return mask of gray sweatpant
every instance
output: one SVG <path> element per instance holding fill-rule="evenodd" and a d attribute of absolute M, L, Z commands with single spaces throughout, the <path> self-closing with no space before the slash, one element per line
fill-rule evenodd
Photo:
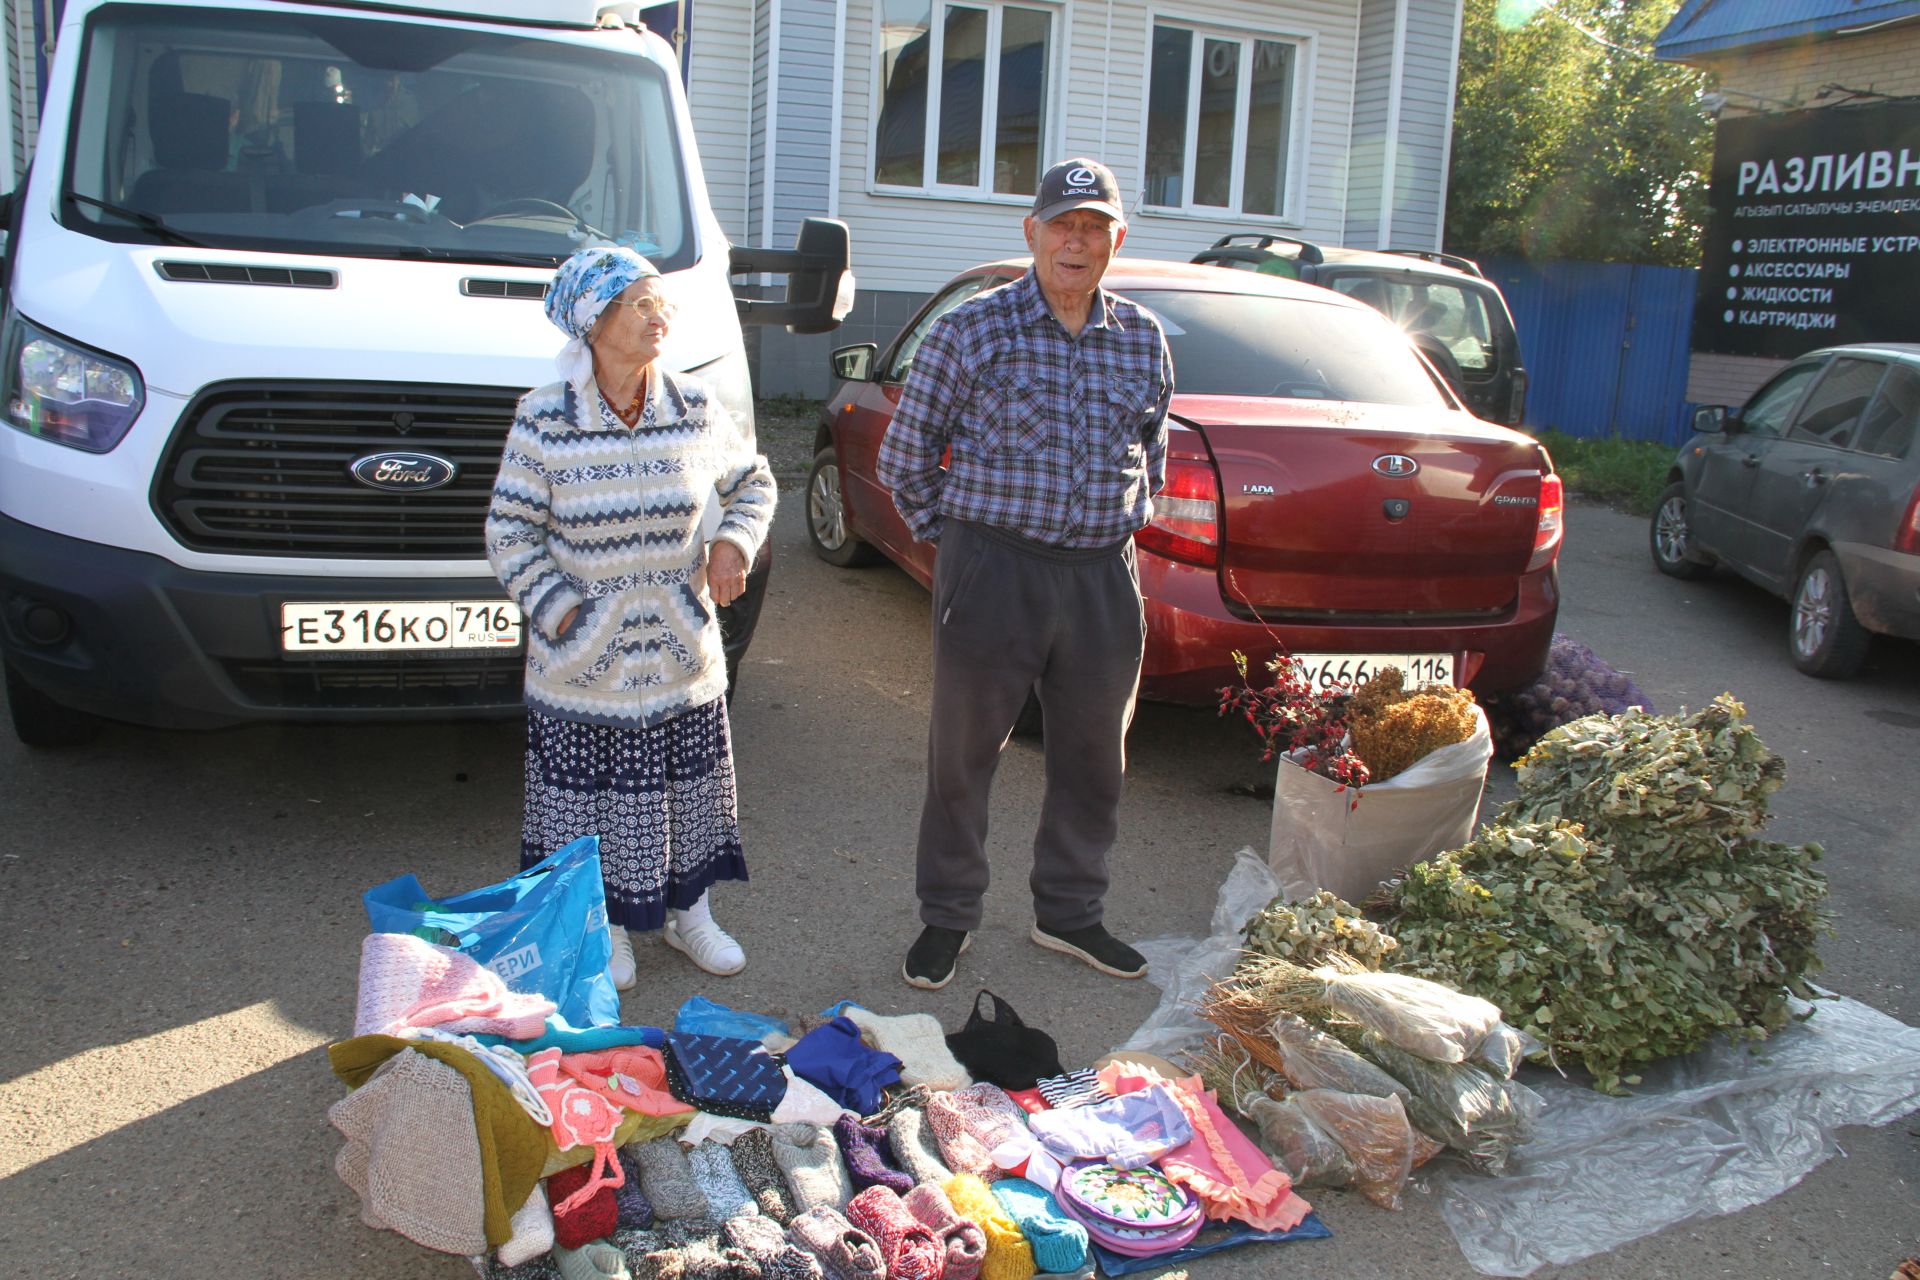
<path fill-rule="evenodd" d="M 1030 880 L 1036 922 L 1062 932 L 1100 923 L 1108 881 L 1107 854 L 1114 840 L 1125 759 L 1123 742 L 1132 715 L 1142 659 L 1145 625 L 1132 541 L 1092 552 L 1047 548 L 1006 531 L 947 518 L 943 524 L 933 586 L 933 683 L 927 789 L 918 837 L 917 888 L 923 923 L 968 931 L 979 927 L 990 871 L 985 849 L 992 775 L 1030 688 L 1037 690 L 1044 716 L 1045 788 Z"/>

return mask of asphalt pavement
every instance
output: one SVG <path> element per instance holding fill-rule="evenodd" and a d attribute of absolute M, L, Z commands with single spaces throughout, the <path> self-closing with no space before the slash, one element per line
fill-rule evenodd
<path fill-rule="evenodd" d="M 462 1277 L 468 1266 L 359 1224 L 357 1201 L 331 1171 L 339 1141 L 323 1113 L 343 1091 L 327 1070 L 323 1045 L 350 1033 L 364 889 L 408 870 L 441 895 L 495 880 L 513 870 L 519 823 L 521 727 L 500 724 L 250 729 L 194 736 L 115 727 L 82 750 L 37 753 L 0 740 L 0 917 L 8 972 L 0 1007 L 0 1277 Z M 807 552 L 800 494 L 788 486 L 776 527 L 777 562 L 768 605 L 732 710 L 751 884 L 716 890 L 716 910 L 750 955 L 743 975 L 714 980 L 650 939 L 638 947 L 642 980 L 623 1005 L 628 1022 L 664 1021 L 691 994 L 794 1019 L 847 997 L 883 1012 L 928 1011 L 957 1028 L 977 990 L 992 989 L 1056 1037 L 1068 1064 L 1086 1063 L 1125 1039 L 1158 1002 L 1150 983 L 1111 980 L 1029 943 L 1024 881 L 1042 774 L 1037 746 L 1017 740 L 1005 753 L 996 790 L 988 918 L 952 987 L 929 995 L 903 985 L 898 964 L 914 933 L 911 847 L 920 793 L 928 695 L 927 595 L 897 569 L 833 570 Z M 1799 676 L 1785 657 L 1786 605 L 1726 577 L 1686 584 L 1659 577 L 1646 560 L 1643 520 L 1577 502 L 1569 511 L 1561 628 L 1631 675 L 1665 712 L 1732 691 L 1791 772 L 1775 802 L 1777 838 L 1825 845 L 1838 934 L 1825 945 L 1826 983 L 1909 1022 L 1920 1022 L 1915 825 L 1920 811 L 1920 649 L 1883 643 L 1860 679 L 1836 685 Z M 1548 1275 L 1583 1278 L 1835 1275 L 1877 1280 L 1920 1247 L 1920 1117 L 1839 1135 L 1842 1151 L 1787 1194 L 1738 1214 L 1692 1222 Z M 1269 775 L 1244 728 L 1203 711 L 1147 705 L 1136 719 L 1108 922 L 1122 936 L 1201 935 L 1235 850 L 1267 844 Z M 1327 1242 L 1249 1248 L 1191 1265 L 1194 1280 L 1300 1275 L 1429 1279 L 1472 1275 L 1428 1196 L 1415 1192 L 1397 1215 L 1342 1192 L 1308 1193 L 1336 1235 Z M 1499 765 L 1482 815 L 1513 788 Z"/>

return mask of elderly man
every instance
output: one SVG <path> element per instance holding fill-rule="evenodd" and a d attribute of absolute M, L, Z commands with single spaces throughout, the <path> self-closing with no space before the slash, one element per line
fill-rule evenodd
<path fill-rule="evenodd" d="M 1023 279 L 965 302 L 934 324 L 919 351 L 878 460 L 879 474 L 916 539 L 940 544 L 933 588 L 933 689 L 926 796 L 917 840 L 917 891 L 924 930 L 907 954 L 902 973 L 910 985 L 931 991 L 947 984 L 980 921 L 990 870 L 985 848 L 990 788 L 997 761 L 1030 689 L 1038 693 L 1045 724 L 1045 794 L 1034 844 L 1032 941 L 1118 977 L 1145 975 L 1145 960 L 1101 923 L 1124 767 L 1124 743 L 1138 682 L 1145 626 L 1131 535 L 1151 519 L 1151 497 L 1165 480 L 1165 414 L 1174 379 L 1164 336 L 1152 314 L 1101 289 L 1101 279 L 1127 233 L 1117 182 L 1104 164 L 1075 158 L 1047 170 L 1024 228 L 1034 265 Z"/>

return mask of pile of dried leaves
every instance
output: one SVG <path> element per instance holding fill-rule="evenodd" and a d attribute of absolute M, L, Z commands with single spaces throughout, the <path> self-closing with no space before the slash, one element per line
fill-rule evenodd
<path fill-rule="evenodd" d="M 1242 928 L 1247 952 L 1288 961 L 1308 969 L 1327 962 L 1338 951 L 1368 969 L 1381 969 L 1397 943 L 1376 924 L 1364 918 L 1357 909 L 1329 891 L 1323 889 L 1304 901 L 1289 902 L 1284 894 L 1274 898 Z"/>
<path fill-rule="evenodd" d="M 1828 930 L 1818 844 L 1791 846 L 1759 838 L 1769 818 L 1767 800 L 1784 780 L 1785 763 L 1765 748 L 1736 701 L 1726 695 L 1690 716 L 1660 717 L 1639 711 L 1579 719 L 1548 734 L 1518 765 L 1520 795 L 1467 845 L 1416 866 L 1389 890 L 1396 967 L 1457 986 L 1499 1004 L 1511 1024 L 1536 1036 L 1563 1065 L 1583 1064 L 1606 1091 L 1637 1082 L 1636 1066 L 1699 1048 L 1718 1033 L 1761 1039 L 1789 1020 L 1788 994 L 1809 995 L 1803 979 L 1818 969 L 1816 938 Z"/>

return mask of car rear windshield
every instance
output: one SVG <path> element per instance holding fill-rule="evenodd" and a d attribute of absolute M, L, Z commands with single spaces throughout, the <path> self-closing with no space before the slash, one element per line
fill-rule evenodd
<path fill-rule="evenodd" d="M 667 269 L 690 265 L 694 253 L 690 211 L 667 75 L 645 58 L 580 42 L 417 22 L 284 11 L 108 4 L 88 19 L 62 211 L 64 225 L 104 238 L 350 255 L 553 263 L 593 236 L 628 243 Z"/>
<path fill-rule="evenodd" d="M 1375 313 L 1334 304 L 1257 295 L 1173 290 L 1127 291 L 1127 297 L 1152 311 L 1165 328 L 1175 368 L 1176 389 L 1181 393 L 1321 399 L 1416 407 L 1445 407 L 1445 401 L 1403 334 Z"/>

